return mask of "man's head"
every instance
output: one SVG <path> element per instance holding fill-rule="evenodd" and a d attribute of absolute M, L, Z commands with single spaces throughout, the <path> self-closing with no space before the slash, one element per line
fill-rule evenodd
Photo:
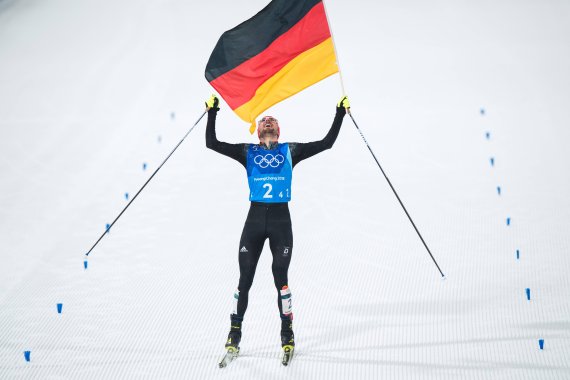
<path fill-rule="evenodd" d="M 274 117 L 270 116 L 263 116 L 258 122 L 258 136 L 260 140 L 264 139 L 268 137 L 273 140 L 277 140 L 280 134 L 280 130 L 278 122 Z"/>

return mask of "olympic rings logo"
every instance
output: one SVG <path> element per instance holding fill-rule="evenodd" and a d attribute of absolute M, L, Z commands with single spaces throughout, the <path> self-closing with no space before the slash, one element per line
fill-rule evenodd
<path fill-rule="evenodd" d="M 258 165 L 261 168 L 266 168 L 270 166 L 273 168 L 276 168 L 280 166 L 285 160 L 284 156 L 280 154 L 275 155 L 271 154 L 266 154 L 265 156 L 259 155 L 257 155 L 254 159 L 254 163 Z"/>

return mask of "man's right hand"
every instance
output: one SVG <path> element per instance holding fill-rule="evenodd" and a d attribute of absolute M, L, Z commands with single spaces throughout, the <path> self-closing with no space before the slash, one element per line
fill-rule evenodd
<path fill-rule="evenodd" d="M 219 101 L 218 97 L 214 94 L 211 95 L 211 96 L 205 103 L 208 111 L 213 108 L 217 111 L 220 109 L 218 105 L 219 105 Z"/>

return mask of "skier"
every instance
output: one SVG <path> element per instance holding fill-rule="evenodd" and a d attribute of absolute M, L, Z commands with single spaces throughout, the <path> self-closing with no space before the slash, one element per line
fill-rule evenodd
<path fill-rule="evenodd" d="M 291 199 L 292 169 L 301 161 L 332 147 L 339 133 L 343 119 L 350 106 L 347 96 L 343 97 L 337 104 L 335 118 L 329 131 L 323 140 L 305 143 L 279 143 L 280 128 L 277 119 L 270 116 L 264 116 L 259 120 L 257 130 L 259 144 L 232 144 L 219 141 L 216 136 L 215 123 L 218 110 L 219 99 L 213 94 L 206 102 L 208 113 L 208 120 L 206 130 L 206 147 L 234 159 L 243 165 L 246 170 L 249 184 L 251 204 L 241 237 L 238 251 L 240 274 L 238 286 L 234 296 L 234 307 L 230 316 L 231 326 L 225 346 L 227 351 L 219 366 L 224 367 L 237 356 L 242 333 L 241 329 L 248 302 L 248 295 L 265 240 L 269 238 L 270 247 L 273 257 L 272 270 L 278 297 L 278 307 L 282 323 L 281 330 L 281 341 L 283 352 L 283 364 L 287 365 L 293 354 L 295 344 L 292 326 L 293 315 L 291 305 L 291 294 L 288 284 L 288 269 L 292 255 L 293 239 L 288 203 Z"/>

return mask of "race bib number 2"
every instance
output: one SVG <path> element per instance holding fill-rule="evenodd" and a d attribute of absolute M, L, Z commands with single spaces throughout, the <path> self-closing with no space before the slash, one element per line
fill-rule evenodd
<path fill-rule="evenodd" d="M 272 199 L 273 197 L 273 195 L 271 193 L 272 189 L 272 185 L 268 183 L 267 183 L 263 185 L 263 188 L 266 189 L 266 193 L 263 196 L 263 198 L 268 199 Z"/>

